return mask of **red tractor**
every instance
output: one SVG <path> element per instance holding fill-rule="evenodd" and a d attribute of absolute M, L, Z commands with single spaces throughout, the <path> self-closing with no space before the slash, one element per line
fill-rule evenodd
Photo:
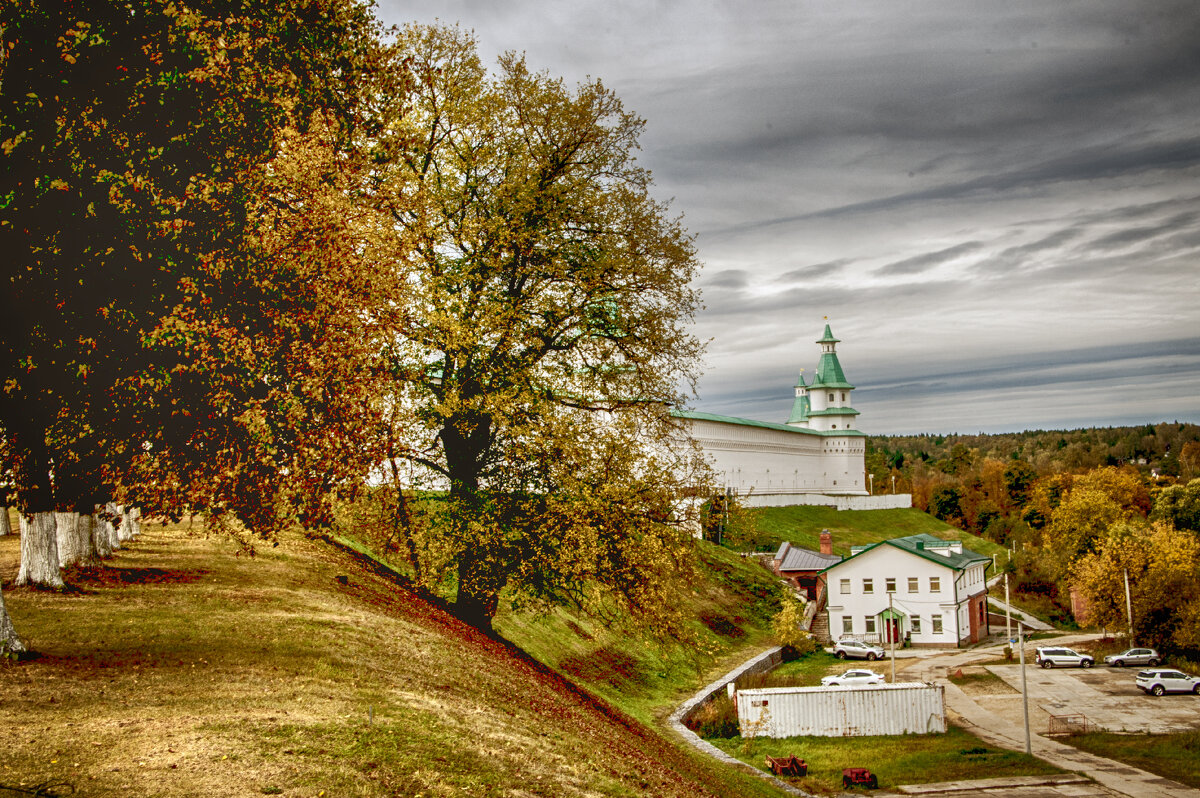
<path fill-rule="evenodd" d="M 878 779 L 869 769 L 863 768 L 848 768 L 843 770 L 843 787 L 846 789 L 859 786 L 863 786 L 869 789 L 876 789 L 878 786 Z"/>

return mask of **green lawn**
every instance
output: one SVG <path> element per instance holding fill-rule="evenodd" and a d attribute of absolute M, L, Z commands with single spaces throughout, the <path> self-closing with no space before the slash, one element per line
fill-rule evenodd
<path fill-rule="evenodd" d="M 755 767 L 764 769 L 765 755 L 780 756 L 796 755 L 808 763 L 809 769 L 807 778 L 790 781 L 797 787 L 813 794 L 830 795 L 841 792 L 843 768 L 866 767 L 878 776 L 880 789 L 892 789 L 901 784 L 918 784 L 953 780 L 987 778 L 1002 774 L 1006 776 L 1058 774 L 1062 771 L 1033 757 L 1005 750 L 986 747 L 979 739 L 956 727 L 949 727 L 945 734 L 855 737 L 851 738 L 805 737 L 774 739 L 760 737 L 749 741 L 740 737 L 708 740 L 714 745 Z"/>
<path fill-rule="evenodd" d="M 772 550 L 784 541 L 813 550 L 819 549 L 821 530 L 829 529 L 833 537 L 833 552 L 848 556 L 852 546 L 870 544 L 886 539 L 924 533 L 948 540 L 961 540 L 966 548 L 987 556 L 996 555 L 1000 566 L 1007 562 L 1007 551 L 1004 547 L 949 525 L 921 511 L 910 508 L 861 511 L 840 510 L 821 506 L 792 506 L 744 509 L 740 532 L 727 536 L 731 545 L 742 543 L 764 550 Z"/>
<path fill-rule="evenodd" d="M 1195 788 L 1200 788 L 1200 730 L 1174 734 L 1119 734 L 1107 732 L 1100 732 L 1062 737 L 1061 741 L 1086 751 L 1119 761 Z"/>

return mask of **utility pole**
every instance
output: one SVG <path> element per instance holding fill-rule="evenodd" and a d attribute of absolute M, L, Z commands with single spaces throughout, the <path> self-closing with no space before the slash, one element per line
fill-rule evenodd
<path fill-rule="evenodd" d="M 889 603 L 889 616 L 887 620 L 888 628 L 888 634 L 891 645 L 891 683 L 895 683 L 896 668 L 895 659 L 895 647 L 896 629 L 894 621 L 895 617 L 893 609 L 893 593 L 888 593 Z"/>
<path fill-rule="evenodd" d="M 1028 698 L 1025 663 L 1024 634 L 1024 623 L 1018 620 L 1018 641 L 1020 649 L 1020 658 L 1022 693 L 1024 720 L 1025 746 L 1025 753 L 1031 756 L 1031 743 L 1029 721 Z"/>
<path fill-rule="evenodd" d="M 1127 568 L 1123 569 L 1124 575 L 1124 582 L 1126 606 L 1129 629 L 1129 647 L 1135 646 L 1134 640 L 1131 605 L 1131 598 L 1128 573 Z"/>

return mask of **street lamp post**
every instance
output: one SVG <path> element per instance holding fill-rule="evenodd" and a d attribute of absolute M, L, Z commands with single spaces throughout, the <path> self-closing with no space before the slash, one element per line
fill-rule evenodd
<path fill-rule="evenodd" d="M 1022 692 L 1024 720 L 1025 748 L 1025 753 L 1031 756 L 1031 743 L 1029 721 L 1028 696 L 1025 663 L 1024 636 L 1024 625 L 1023 621 L 1018 621 L 1018 641 L 1020 649 L 1020 657 Z"/>

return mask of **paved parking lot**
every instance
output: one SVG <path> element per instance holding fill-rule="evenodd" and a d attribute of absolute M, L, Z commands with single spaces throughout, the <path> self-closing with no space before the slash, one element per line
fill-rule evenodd
<path fill-rule="evenodd" d="M 1200 697 L 1191 694 L 1169 695 L 1159 697 L 1147 696 L 1135 686 L 1134 681 L 1139 668 L 1063 668 L 1045 669 L 1027 665 L 1026 676 L 1029 691 L 1031 728 L 1040 733 L 1046 733 L 1050 715 L 1084 714 L 1090 724 L 1109 731 L 1166 733 L 1200 729 Z M 1021 677 L 1019 665 L 988 665 L 987 670 L 1002 679 L 1016 693 L 976 698 L 977 702 L 1008 719 L 1021 722 Z"/>

